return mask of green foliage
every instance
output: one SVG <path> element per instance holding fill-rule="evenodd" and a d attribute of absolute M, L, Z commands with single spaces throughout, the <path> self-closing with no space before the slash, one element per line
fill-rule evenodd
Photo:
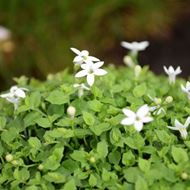
<path fill-rule="evenodd" d="M 13 105 L 2 99 L 0 102 L 1 111 L 0 118 L 0 162 L 1 166 L 0 185 L 0 189 L 9 190 L 19 190 L 23 189 L 30 190 L 50 190 L 101 189 L 142 190 L 179 189 L 186 190 L 190 185 L 190 166 L 189 162 L 190 150 L 190 140 L 189 135 L 185 140 L 181 137 L 179 132 L 168 129 L 167 126 L 172 126 L 176 118 L 183 123 L 189 115 L 189 101 L 187 97 L 180 89 L 180 85 L 185 82 L 181 79 L 177 79 L 176 84 L 172 86 L 169 85 L 167 78 L 160 76 L 156 76 L 144 68 L 138 79 L 135 77 L 133 69 L 127 68 L 115 68 L 111 66 L 107 68 L 108 74 L 101 78 L 97 78 L 93 87 L 79 99 L 77 91 L 73 87 L 74 79 L 66 72 L 55 74 L 52 79 L 42 82 L 32 79 L 26 82 L 24 78 L 18 79 L 18 85 L 29 89 L 26 98 L 20 104 L 18 110 L 15 111 Z M 153 103 L 148 94 L 153 95 L 164 100 L 168 96 L 173 96 L 173 102 L 163 105 L 167 114 L 153 115 L 154 121 L 144 125 L 143 130 L 139 132 L 135 131 L 133 126 L 124 126 L 120 124 L 121 120 L 125 117 L 122 112 L 122 108 L 126 107 L 134 111 L 144 104 L 152 105 Z M 67 108 L 71 105 L 76 108 L 76 113 L 74 119 L 67 115 Z"/>

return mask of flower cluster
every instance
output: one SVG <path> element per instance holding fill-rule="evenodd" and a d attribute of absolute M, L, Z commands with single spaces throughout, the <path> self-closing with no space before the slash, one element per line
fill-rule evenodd
<path fill-rule="evenodd" d="M 159 98 L 152 98 L 150 95 L 149 97 L 155 105 L 154 106 L 150 106 L 144 105 L 139 108 L 136 113 L 126 108 L 123 109 L 123 112 L 127 117 L 122 120 L 121 123 L 123 125 L 133 125 L 138 132 L 142 130 L 143 128 L 143 124 L 146 123 L 150 122 L 154 119 L 153 118 L 149 116 L 152 111 L 153 115 L 160 115 L 161 113 L 166 114 L 166 109 L 165 111 L 164 105 L 172 102 L 173 98 L 170 96 L 167 97 L 164 102 Z M 125 48 L 130 50 L 130 54 L 124 57 L 124 63 L 130 67 L 133 67 L 134 69 L 135 76 L 138 77 L 142 69 L 141 68 L 138 64 L 135 67 L 135 63 L 137 63 L 136 59 L 133 58 L 138 56 L 138 52 L 146 49 L 149 45 L 150 44 L 146 41 L 140 42 L 133 42 L 131 43 L 123 41 L 122 43 L 121 41 L 121 46 Z M 168 76 L 169 84 L 175 84 L 176 78 L 176 76 L 180 74 L 182 71 L 180 67 L 179 66 L 175 69 L 171 66 L 170 65 L 168 69 L 165 65 L 164 70 Z M 190 117 L 188 117 L 185 124 L 183 126 L 176 118 L 175 123 L 175 127 L 171 127 L 169 126 L 167 127 L 173 130 L 179 130 L 181 137 L 185 139 L 187 136 L 187 132 L 186 128 L 189 126 L 190 122 Z M 187 94 L 189 101 L 190 99 L 190 82 L 188 81 L 185 86 L 181 85 L 181 88 L 183 92 Z"/>
<path fill-rule="evenodd" d="M 104 62 L 93 56 L 90 56 L 88 51 L 86 50 L 79 51 L 79 50 L 75 48 L 70 49 L 77 55 L 73 60 L 74 63 L 79 66 L 81 70 L 75 74 L 75 78 L 79 78 L 86 77 L 87 84 L 83 83 L 76 83 L 72 86 L 78 90 L 78 96 L 80 97 L 84 95 L 84 90 L 89 91 L 93 85 L 95 81 L 95 76 L 104 76 L 108 72 L 100 68 L 103 66 Z M 137 111 L 135 112 L 127 108 L 123 108 L 123 112 L 126 117 L 120 122 L 123 125 L 133 125 L 135 129 L 139 132 L 143 129 L 143 125 L 150 122 L 154 120 L 153 116 L 157 116 L 161 114 L 166 114 L 167 110 L 167 105 L 173 101 L 173 97 L 169 96 L 163 101 L 159 98 L 156 97 L 154 98 L 149 95 L 148 96 L 152 102 L 150 106 L 146 104 L 139 107 Z M 16 86 L 13 86 L 8 93 L 0 95 L 1 98 L 5 98 L 8 101 L 14 104 L 15 111 L 17 110 L 21 100 L 26 97 L 25 91 L 28 89 L 24 88 L 20 88 Z M 128 42 L 121 42 L 121 45 L 126 48 L 131 50 L 132 55 L 137 55 L 138 52 L 143 50 L 147 48 L 149 44 L 146 40 L 143 42 L 134 42 L 130 43 Z M 178 129 L 183 139 L 187 137 L 187 130 L 186 130 L 190 123 L 190 117 L 188 117 L 184 125 L 182 124 L 176 119 L 174 123 L 175 127 L 168 126 L 168 128 L 174 130 Z M 164 71 L 168 74 L 169 78 L 169 84 L 175 84 L 176 76 L 182 72 L 181 68 L 178 66 L 176 70 L 170 65 L 167 69 L 164 65 Z M 181 84 L 181 88 L 184 93 L 186 93 L 190 101 L 190 82 L 188 81 L 185 86 Z M 137 65 L 133 67 L 135 77 L 137 78 L 141 75 L 142 70 L 141 66 L 137 64 Z M 70 106 L 67 111 L 70 117 L 74 117 L 76 111 L 74 107 Z M 130 58 L 130 55 L 127 56 Z"/>
<path fill-rule="evenodd" d="M 90 87 L 93 86 L 93 85 L 95 81 L 95 76 L 102 76 L 108 73 L 103 69 L 100 68 L 103 66 L 104 62 L 99 60 L 98 58 L 91 56 L 90 56 L 88 51 L 86 50 L 79 51 L 79 50 L 75 48 L 71 48 L 72 51 L 78 55 L 74 58 L 73 62 L 76 64 L 79 64 L 82 70 L 76 73 L 75 76 L 77 78 L 79 78 L 86 77 L 87 83 Z M 85 84 L 77 84 L 79 85 L 75 85 L 75 87 L 80 87 L 79 90 L 80 90 L 79 95 L 80 97 L 83 93 L 83 89 L 88 90 L 88 87 L 85 86 Z"/>

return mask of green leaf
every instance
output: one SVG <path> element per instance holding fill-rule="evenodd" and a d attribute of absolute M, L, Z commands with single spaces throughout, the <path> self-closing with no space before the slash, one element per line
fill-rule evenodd
<path fill-rule="evenodd" d="M 61 190 L 76 190 L 75 182 L 74 179 L 71 179 L 71 180 L 67 182 Z"/>
<path fill-rule="evenodd" d="M 41 102 L 41 94 L 37 91 L 32 93 L 31 94 L 31 95 L 26 97 L 25 101 L 26 105 L 32 109 L 39 107 Z"/>
<path fill-rule="evenodd" d="M 71 160 L 73 159 L 67 159 L 69 160 L 64 160 L 62 163 L 62 165 L 64 168 L 68 170 L 72 173 L 73 172 L 77 169 L 78 169 L 79 165 L 78 162 Z"/>
<path fill-rule="evenodd" d="M 134 164 L 135 162 L 135 157 L 131 151 L 130 149 L 128 152 L 127 150 L 127 152 L 123 154 L 122 159 L 122 163 L 127 166 L 130 166 Z"/>
<path fill-rule="evenodd" d="M 107 141 L 102 141 L 98 143 L 97 146 L 97 151 L 99 158 L 105 158 L 107 156 L 108 152 L 108 146 L 106 142 Z"/>
<path fill-rule="evenodd" d="M 81 162 L 85 162 L 86 160 L 87 153 L 85 151 L 81 150 L 74 150 L 72 154 L 70 154 L 71 158 L 77 161 Z"/>
<path fill-rule="evenodd" d="M 33 148 L 39 150 L 41 148 L 41 144 L 40 140 L 36 137 L 30 137 L 28 141 L 29 145 Z"/>
<path fill-rule="evenodd" d="M 6 124 L 6 120 L 7 121 L 5 117 L 1 116 L 0 117 L 0 130 L 4 128 Z"/>
<path fill-rule="evenodd" d="M 144 145 L 144 140 L 140 134 L 137 134 L 132 137 L 127 137 L 125 138 L 125 142 L 130 148 L 135 149 L 141 149 Z"/>
<path fill-rule="evenodd" d="M 99 136 L 104 132 L 110 130 L 111 128 L 110 124 L 106 123 L 101 123 L 101 124 L 90 126 L 90 128 L 95 135 Z"/>
<path fill-rule="evenodd" d="M 168 144 L 171 140 L 171 138 L 169 134 L 164 130 L 156 130 L 156 133 L 160 141 L 166 144 Z"/>
<path fill-rule="evenodd" d="M 127 181 L 133 183 L 135 183 L 139 175 L 140 177 L 141 173 L 140 170 L 136 167 L 130 167 L 124 170 L 124 176 Z"/>
<path fill-rule="evenodd" d="M 51 126 L 51 124 L 48 118 L 44 118 L 42 117 L 38 119 L 37 118 L 36 123 L 41 127 L 46 128 L 50 128 Z"/>
<path fill-rule="evenodd" d="M 50 155 L 43 163 L 42 165 L 44 166 L 44 169 L 51 170 L 55 170 L 60 166 L 60 162 L 63 156 L 63 153 L 64 147 L 56 147 Z"/>
<path fill-rule="evenodd" d="M 90 126 L 94 124 L 95 120 L 93 115 L 89 113 L 84 111 L 83 114 L 83 118 L 86 124 Z"/>
<path fill-rule="evenodd" d="M 27 127 L 31 125 L 34 125 L 39 118 L 41 117 L 41 114 L 39 112 L 35 112 L 33 111 L 29 113 L 25 116 L 24 121 L 25 127 Z"/>
<path fill-rule="evenodd" d="M 72 125 L 73 120 L 70 118 L 62 118 L 64 119 L 60 119 L 56 124 L 55 122 L 55 125 L 63 127 L 68 127 Z"/>
<path fill-rule="evenodd" d="M 44 136 L 45 140 L 47 141 L 51 141 L 51 138 L 69 138 L 74 137 L 74 131 L 70 129 L 61 128 L 57 128 L 46 132 Z"/>
<path fill-rule="evenodd" d="M 133 93 L 135 97 L 142 97 L 145 93 L 146 95 L 147 88 L 145 83 L 144 83 L 142 84 L 141 84 L 137 86 L 133 89 Z"/>
<path fill-rule="evenodd" d="M 104 168 L 103 167 L 102 173 L 102 177 L 103 181 L 109 181 L 110 179 L 110 172 L 109 172 Z"/>
<path fill-rule="evenodd" d="M 46 100 L 52 104 L 60 105 L 63 104 L 67 103 L 69 101 L 69 97 L 65 95 L 66 94 L 59 90 L 55 90 L 53 91 L 52 91 L 46 99 Z"/>
<path fill-rule="evenodd" d="M 1 135 L 1 139 L 8 144 L 14 140 L 15 138 L 19 137 L 19 130 L 16 128 L 10 128 L 6 131 L 3 131 Z"/>
<path fill-rule="evenodd" d="M 121 157 L 121 153 L 120 152 L 116 150 L 117 151 L 113 151 L 109 154 L 108 159 L 109 157 L 109 162 L 113 164 L 117 164 L 115 165 L 119 164 Z"/>
<path fill-rule="evenodd" d="M 150 161 L 140 158 L 139 159 L 138 165 L 140 169 L 144 172 L 145 172 L 149 171 L 150 167 Z"/>
<path fill-rule="evenodd" d="M 96 112 L 100 112 L 101 109 L 103 104 L 99 101 L 95 99 L 96 100 L 89 101 L 88 104 L 90 109 Z"/>
<path fill-rule="evenodd" d="M 121 132 L 119 129 L 120 128 L 113 128 L 110 135 L 112 140 L 116 142 L 118 142 L 121 138 L 122 137 Z"/>
<path fill-rule="evenodd" d="M 185 150 L 186 149 L 180 148 L 173 146 L 172 149 L 171 154 L 172 152 L 172 156 L 175 161 L 175 162 L 179 163 L 186 162 L 189 160 L 187 153 Z"/>
<path fill-rule="evenodd" d="M 139 176 L 138 175 L 137 181 L 135 183 L 135 190 L 148 190 L 148 186 L 147 183 L 144 178 L 143 178 Z"/>
<path fill-rule="evenodd" d="M 96 186 L 97 182 L 97 179 L 94 174 L 90 174 L 89 181 L 89 185 L 92 187 Z"/>
<path fill-rule="evenodd" d="M 15 179 L 21 182 L 25 182 L 28 178 L 29 180 L 30 175 L 29 170 L 28 172 L 27 168 L 23 168 L 19 170 L 19 168 L 16 168 L 14 171 L 13 175 Z"/>
<path fill-rule="evenodd" d="M 82 138 L 86 136 L 92 135 L 92 132 L 88 129 L 74 129 L 74 135 L 79 138 Z"/>
<path fill-rule="evenodd" d="M 57 172 L 48 172 L 47 174 L 43 176 L 44 179 L 50 182 L 57 183 L 64 183 L 66 181 L 66 177 L 62 174 Z"/>

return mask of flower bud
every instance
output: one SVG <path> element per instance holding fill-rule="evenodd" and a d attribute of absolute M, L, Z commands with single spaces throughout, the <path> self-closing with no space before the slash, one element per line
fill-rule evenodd
<path fill-rule="evenodd" d="M 188 174 L 185 172 L 184 171 L 181 175 L 181 177 L 183 180 L 187 180 L 188 178 Z"/>
<path fill-rule="evenodd" d="M 124 56 L 123 60 L 124 64 L 130 67 L 134 67 L 135 64 L 130 56 Z"/>
<path fill-rule="evenodd" d="M 67 109 L 67 114 L 72 118 L 74 118 L 76 112 L 76 108 L 72 106 L 69 106 Z"/>
<path fill-rule="evenodd" d="M 173 101 L 173 97 L 172 96 L 168 96 L 167 98 L 166 96 L 165 102 L 167 103 L 171 103 Z"/>
<path fill-rule="evenodd" d="M 154 102 L 156 103 L 154 104 L 160 105 L 162 101 L 161 98 L 155 98 Z"/>
<path fill-rule="evenodd" d="M 91 162 L 89 163 L 93 163 L 92 164 L 96 162 L 96 160 L 94 156 L 91 156 L 89 160 Z"/>
<path fill-rule="evenodd" d="M 135 77 L 138 77 L 140 74 L 142 70 L 141 66 L 140 65 L 136 65 L 134 69 L 135 75 Z"/>
<path fill-rule="evenodd" d="M 39 170 L 43 170 L 44 167 L 41 163 L 38 167 Z"/>
<path fill-rule="evenodd" d="M 11 162 L 14 166 L 18 165 L 18 164 L 17 160 L 12 160 L 12 162 Z"/>
<path fill-rule="evenodd" d="M 7 162 L 11 162 L 13 159 L 13 158 L 12 154 L 7 154 L 5 158 Z"/>

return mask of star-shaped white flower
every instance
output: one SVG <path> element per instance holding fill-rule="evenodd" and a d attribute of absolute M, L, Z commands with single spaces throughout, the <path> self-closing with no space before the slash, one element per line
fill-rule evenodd
<path fill-rule="evenodd" d="M 190 82 L 188 80 L 185 87 L 182 85 L 181 86 L 182 91 L 186 93 L 188 97 L 189 101 L 190 99 Z"/>
<path fill-rule="evenodd" d="M 84 90 L 88 90 L 87 91 L 91 89 L 88 87 L 83 83 L 80 84 L 74 84 L 73 87 L 78 89 L 78 96 L 81 97 L 83 96 L 84 92 Z"/>
<path fill-rule="evenodd" d="M 150 116 L 149 109 L 150 108 L 146 105 L 141 106 L 139 109 L 138 109 L 136 113 L 126 108 L 125 108 L 122 110 L 123 112 L 127 117 L 122 120 L 121 123 L 123 125 L 134 125 L 135 128 L 138 132 L 142 130 L 143 128 L 143 124 L 146 123 L 150 122 L 154 119 Z"/>
<path fill-rule="evenodd" d="M 148 41 L 136 42 L 131 42 L 131 43 L 124 41 L 122 41 L 121 44 L 121 46 L 127 49 L 132 50 L 130 51 L 134 54 L 136 54 L 140 51 L 144 50 L 149 46 L 149 42 Z"/>
<path fill-rule="evenodd" d="M 164 68 L 163 66 L 164 70 L 169 77 L 169 82 L 170 84 L 174 84 L 176 79 L 176 76 L 182 72 L 181 68 L 180 67 L 179 65 L 176 69 L 175 71 L 174 68 L 171 66 L 169 66 L 168 70 L 165 65 Z"/>
<path fill-rule="evenodd" d="M 15 110 L 18 108 L 18 105 L 20 101 L 20 99 L 24 99 L 26 96 L 25 91 L 27 91 L 27 89 L 25 88 L 18 88 L 17 86 L 13 86 L 10 88 L 10 92 L 9 93 L 1 94 L 0 97 L 3 98 L 4 98 L 8 101 L 14 104 Z"/>
<path fill-rule="evenodd" d="M 187 129 L 190 123 L 190 118 L 189 116 L 186 120 L 185 124 L 183 125 L 184 124 L 180 123 L 176 118 L 174 122 L 175 127 L 169 126 L 167 126 L 169 129 L 176 130 L 180 132 L 182 138 L 185 139 L 187 138 L 188 132 L 187 134 Z"/>
<path fill-rule="evenodd" d="M 105 63 L 103 62 L 99 62 L 95 63 L 91 62 L 86 63 L 88 64 L 82 64 L 81 67 L 83 70 L 78 72 L 79 73 L 76 73 L 75 77 L 78 78 L 80 78 L 86 76 L 87 78 L 87 84 L 88 82 L 89 86 L 92 86 L 94 84 L 95 76 L 95 75 L 99 76 L 103 76 L 103 75 L 107 74 L 107 71 L 103 70 L 105 69 L 100 69 L 100 67 Z"/>
<path fill-rule="evenodd" d="M 8 40 L 11 36 L 11 32 L 6 28 L 2 26 L 0 26 L 0 41 L 3 41 Z"/>
<path fill-rule="evenodd" d="M 97 58 L 92 56 L 89 56 L 89 52 L 86 50 L 79 51 L 78 49 L 74 48 L 69 48 L 76 54 L 78 55 L 74 58 L 73 62 L 77 64 L 81 64 L 91 62 L 96 62 L 101 61 Z"/>

